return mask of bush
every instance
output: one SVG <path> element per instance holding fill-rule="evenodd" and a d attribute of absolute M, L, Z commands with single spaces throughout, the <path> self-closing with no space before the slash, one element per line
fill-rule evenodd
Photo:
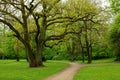
<path fill-rule="evenodd" d="M 70 59 L 69 54 L 65 53 L 59 53 L 59 54 L 53 57 L 52 59 L 55 60 L 69 60 Z"/>
<path fill-rule="evenodd" d="M 46 60 L 52 60 L 53 57 L 57 55 L 57 51 L 56 53 L 53 49 L 46 48 L 43 53 L 43 57 L 44 56 Z"/>
<path fill-rule="evenodd" d="M 107 53 L 101 52 L 102 53 L 97 53 L 93 56 L 92 57 L 93 61 L 94 60 L 100 59 L 109 58 L 109 55 Z"/>

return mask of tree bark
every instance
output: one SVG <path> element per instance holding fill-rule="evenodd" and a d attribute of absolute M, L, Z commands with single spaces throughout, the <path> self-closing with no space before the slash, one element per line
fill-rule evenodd
<path fill-rule="evenodd" d="M 81 38 L 81 36 L 79 36 L 79 45 L 81 48 L 82 61 L 84 64 L 85 60 L 84 55 L 84 50 L 83 52 L 84 49 Z"/>
<path fill-rule="evenodd" d="M 20 60 L 19 56 L 20 55 L 16 54 L 16 61 L 19 62 Z"/>
<path fill-rule="evenodd" d="M 86 50 L 88 57 L 88 63 L 90 64 L 92 61 L 92 57 L 90 51 L 89 45 L 88 34 L 87 23 L 88 22 L 84 21 L 85 29 L 85 40 L 86 46 Z"/>
<path fill-rule="evenodd" d="M 82 49 L 82 60 L 83 64 L 85 61 L 85 57 L 83 49 L 83 46 Z"/>
<path fill-rule="evenodd" d="M 28 28 L 28 24 L 27 19 L 28 17 L 26 11 L 25 13 L 24 0 L 21 0 L 21 4 L 24 4 L 20 6 L 22 7 L 22 9 L 22 11 L 21 9 L 22 13 L 23 25 L 22 26 L 24 30 L 24 38 L 25 42 L 23 42 L 25 46 L 27 55 L 28 57 L 29 67 L 38 67 L 43 66 L 41 59 L 42 59 L 41 56 L 40 50 L 41 52 L 41 50 L 39 46 L 38 47 L 39 43 L 37 41 L 36 46 L 37 51 L 34 53 L 32 50 L 32 48 L 30 44 L 30 36 Z M 38 38 L 37 37 L 37 39 L 38 39 Z M 37 55 L 37 56 L 36 57 L 36 55 Z"/>
<path fill-rule="evenodd" d="M 37 52 L 35 57 L 36 59 L 35 58 L 36 62 L 36 65 L 39 67 L 45 66 L 43 65 L 42 56 L 42 47 L 38 46 L 37 48 Z"/>
<path fill-rule="evenodd" d="M 5 59 L 5 55 L 3 53 L 2 55 L 2 60 L 4 60 Z"/>

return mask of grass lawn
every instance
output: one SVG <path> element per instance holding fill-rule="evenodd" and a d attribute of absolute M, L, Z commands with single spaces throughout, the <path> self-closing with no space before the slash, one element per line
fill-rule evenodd
<path fill-rule="evenodd" d="M 50 75 L 55 73 L 59 71 L 68 66 L 67 62 L 65 61 L 48 61 L 43 64 L 47 67 L 39 68 L 30 68 L 29 69 L 28 64 L 27 62 L 23 60 L 24 61 L 17 62 L 13 60 L 3 60 L 5 61 L 0 60 L 0 80 L 44 80 L 44 78 L 50 76 Z"/>
<path fill-rule="evenodd" d="M 97 60 L 92 62 L 94 63 L 90 65 L 86 67 L 85 67 L 78 72 L 78 73 L 74 78 L 74 80 L 120 80 L 120 63 L 115 63 L 110 61 L 112 60 Z"/>

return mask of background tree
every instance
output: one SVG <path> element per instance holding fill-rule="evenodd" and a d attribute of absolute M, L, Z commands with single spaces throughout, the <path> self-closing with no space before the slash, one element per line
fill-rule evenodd
<path fill-rule="evenodd" d="M 64 6 L 60 0 L 54 0 L 50 2 L 49 2 L 46 0 L 36 1 L 38 0 L 30 0 L 32 1 L 26 0 L 28 1 L 20 0 L 12 1 L 2 0 L 0 3 L 0 13 L 3 15 L 5 14 L 7 17 L 7 19 L 3 19 L 5 18 L 2 16 L 1 15 L 0 22 L 1 22 L 5 24 L 15 33 L 14 36 L 18 38 L 23 44 L 25 47 L 27 55 L 29 62 L 29 66 L 32 67 L 36 67 L 43 66 L 42 59 L 42 54 L 45 41 L 51 40 L 60 39 L 63 34 L 67 34 L 65 33 L 64 33 L 61 35 L 60 36 L 52 35 L 48 37 L 46 37 L 46 32 L 48 28 L 49 27 L 54 24 L 58 23 L 69 22 L 74 22 L 78 20 L 83 20 L 84 16 L 87 16 L 85 15 L 81 16 L 77 15 L 73 16 L 72 15 L 68 15 L 64 14 L 67 12 L 68 14 L 68 10 L 67 10 L 63 8 Z M 30 32 L 28 21 L 30 19 L 31 19 L 35 22 L 33 22 L 36 29 L 33 34 L 33 35 L 30 34 L 31 30 Z M 31 36 L 33 36 L 34 34 L 35 50 L 34 52 L 32 48 L 30 41 L 31 43 Z M 18 27 L 13 24 L 17 22 L 21 27 L 22 33 L 17 28 L 15 27 Z M 6 9 L 3 8 L 4 4 L 6 7 Z M 68 7 L 70 6 L 69 4 Z M 66 7 L 67 9 L 67 6 Z"/>
<path fill-rule="evenodd" d="M 92 49 L 92 45 L 95 39 L 92 38 L 93 35 L 97 25 L 96 24 L 101 19 L 102 14 L 98 13 L 100 12 L 100 6 L 96 5 L 93 0 L 68 0 L 64 2 L 61 2 L 61 0 L 53 0 L 49 2 L 47 1 L 49 0 L 39 0 L 41 1 L 35 0 L 25 0 L 27 1 L 21 0 L 11 0 L 9 1 L 5 0 L 1 0 L 0 3 L 0 14 L 1 14 L 0 18 L 0 22 L 4 23 L 6 25 L 13 31 L 13 35 L 24 45 L 26 52 L 27 57 L 29 62 L 29 66 L 32 67 L 38 67 L 43 66 L 42 57 L 42 56 L 44 52 L 48 52 L 44 50 L 49 50 L 55 45 L 54 49 L 53 54 L 57 49 L 61 48 L 54 54 L 59 55 L 65 55 L 66 52 L 67 54 L 67 48 L 65 42 L 69 41 L 69 39 L 74 38 L 69 44 L 68 42 L 68 44 L 72 51 L 71 51 L 73 55 L 71 55 L 75 57 L 76 53 L 80 53 L 81 52 L 83 59 L 83 63 L 84 61 L 84 55 L 87 54 L 85 57 L 89 56 L 88 57 L 88 63 L 91 63 L 91 59 Z M 8 18 L 4 19 L 4 14 Z M 6 9 L 4 9 L 4 4 L 6 7 Z M 58 48 L 56 45 L 59 44 Z M 49 49 L 45 47 L 50 47 Z M 63 54 L 62 53 L 65 51 L 65 53 Z M 73 58 L 72 56 L 71 59 Z"/>
<path fill-rule="evenodd" d="M 112 45 L 114 52 L 115 54 L 116 52 L 116 60 L 119 60 L 120 62 L 120 58 L 119 47 L 120 49 L 119 44 L 119 37 L 120 39 L 119 32 L 120 34 L 119 29 L 120 17 L 119 19 L 120 15 L 120 4 L 119 6 L 120 2 L 119 0 L 112 0 L 110 1 L 112 12 L 113 10 L 114 16 L 113 14 L 114 20 L 112 24 L 112 26 L 109 32 L 110 33 L 109 37 L 110 35 L 110 41 Z"/>
<path fill-rule="evenodd" d="M 119 42 L 120 36 L 120 30 L 119 32 L 120 28 L 119 29 L 120 24 L 119 26 L 120 20 L 120 14 L 118 14 L 115 18 L 114 22 L 112 26 L 112 29 L 111 27 L 109 34 L 110 32 L 110 40 L 112 44 L 112 46 L 116 54 L 116 60 L 120 61 L 120 54 L 119 49 L 120 51 L 120 44 L 119 46 L 120 42 L 119 44 L 120 40 Z"/>
<path fill-rule="evenodd" d="M 6 54 L 5 53 L 6 45 L 5 47 L 6 41 L 6 26 L 3 24 L 2 23 L 0 29 L 1 35 L 0 33 L 1 37 L 0 39 L 1 39 L 0 43 L 1 41 L 0 45 L 1 44 L 0 46 L 2 54 L 2 58 L 4 61 L 5 57 Z M 3 27 L 2 28 L 2 26 L 3 26 Z"/>
<path fill-rule="evenodd" d="M 110 4 L 111 7 L 114 14 L 116 14 L 120 13 L 120 9 L 119 4 L 120 6 L 120 1 L 118 0 L 109 0 Z"/>

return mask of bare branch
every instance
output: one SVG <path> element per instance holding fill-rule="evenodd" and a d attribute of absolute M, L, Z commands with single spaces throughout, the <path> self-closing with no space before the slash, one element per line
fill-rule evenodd
<path fill-rule="evenodd" d="M 14 15 L 13 15 L 10 13 L 6 11 L 0 9 L 0 13 L 1 12 L 13 18 L 21 24 L 23 24 L 22 21 L 21 21 Z"/>
<path fill-rule="evenodd" d="M 63 40 L 59 40 L 58 42 L 51 45 L 47 45 L 45 42 L 44 45 L 46 47 L 52 48 L 56 45 L 59 45 L 62 41 L 63 43 Z"/>
<path fill-rule="evenodd" d="M 15 32 L 16 35 L 13 36 L 16 36 L 20 41 L 21 39 L 21 43 L 22 41 L 25 45 L 25 40 L 21 37 L 19 32 L 8 22 L 4 20 L 0 19 L 0 22 L 4 23 L 6 25 L 14 32 Z"/>
<path fill-rule="evenodd" d="M 87 21 L 86 18 L 90 15 L 88 14 L 82 17 L 80 16 L 76 18 L 77 17 L 58 17 L 47 20 L 48 24 L 46 25 L 49 26 L 53 24 L 58 23 L 71 22 L 84 21 L 84 20 Z M 89 21 L 89 20 L 88 19 L 88 21 Z"/>
<path fill-rule="evenodd" d="M 33 15 L 36 25 L 37 29 L 35 39 L 37 45 L 39 43 L 38 39 L 39 40 L 38 38 L 40 34 L 40 27 L 38 19 L 39 21 L 39 16 L 38 18 L 34 15 Z"/>

